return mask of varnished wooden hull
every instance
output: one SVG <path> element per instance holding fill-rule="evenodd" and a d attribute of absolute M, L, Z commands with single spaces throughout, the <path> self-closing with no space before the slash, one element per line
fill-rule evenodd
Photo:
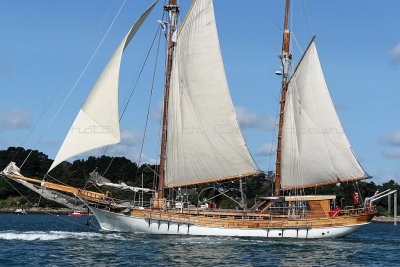
<path fill-rule="evenodd" d="M 132 211 L 129 215 L 111 212 L 93 207 L 90 207 L 100 224 L 102 230 L 112 231 L 155 234 L 178 235 L 222 236 L 260 237 L 271 238 L 324 238 L 343 237 L 353 232 L 360 227 L 367 224 L 372 217 L 368 215 L 344 216 L 340 218 L 331 218 L 307 220 L 296 220 L 280 219 L 267 221 L 263 220 L 236 220 L 236 226 L 229 220 L 202 217 L 201 220 L 192 215 L 176 214 L 172 215 L 164 212 L 157 214 L 150 210 L 142 210 Z"/>

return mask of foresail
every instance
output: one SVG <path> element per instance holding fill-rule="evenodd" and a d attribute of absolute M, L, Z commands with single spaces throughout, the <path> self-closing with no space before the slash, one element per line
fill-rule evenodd
<path fill-rule="evenodd" d="M 228 87 L 220 49 L 212 0 L 195 0 L 178 36 L 172 70 L 169 100 L 166 166 L 165 183 L 167 187 L 174 187 L 248 176 L 257 173 L 257 168 L 248 150 L 240 130 Z"/>
<path fill-rule="evenodd" d="M 100 175 L 97 171 L 94 171 L 89 174 L 90 176 L 89 181 L 93 183 L 97 186 L 114 188 L 122 190 L 137 192 L 142 191 L 146 193 L 149 192 L 154 191 L 154 190 L 146 188 L 129 186 L 123 182 L 119 183 L 112 183 L 111 181 L 104 177 Z"/>
<path fill-rule="evenodd" d="M 283 189 L 310 187 L 320 185 L 367 178 L 367 175 L 355 157 L 341 124 L 331 99 L 318 56 L 315 44 L 313 41 L 307 50 L 288 84 L 282 140 L 281 185 Z"/>
<path fill-rule="evenodd" d="M 120 133 L 118 103 L 118 89 L 120 66 L 122 55 L 124 50 L 158 1 L 156 0 L 140 17 L 134 24 L 119 46 L 114 53 L 95 84 L 82 108 L 80 110 L 61 147 L 54 161 L 49 170 L 49 172 L 61 162 L 72 157 L 90 150 L 108 145 L 116 144 L 120 142 Z"/>

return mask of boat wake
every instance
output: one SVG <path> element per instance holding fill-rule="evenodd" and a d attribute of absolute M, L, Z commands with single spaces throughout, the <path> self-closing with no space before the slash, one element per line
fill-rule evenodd
<path fill-rule="evenodd" d="M 27 231 L 23 232 L 17 231 L 0 231 L 0 240 L 12 240 L 35 241 L 48 241 L 64 239 L 89 240 L 126 240 L 126 237 L 116 233 L 104 233 L 82 232 L 75 232 L 53 231 Z"/>

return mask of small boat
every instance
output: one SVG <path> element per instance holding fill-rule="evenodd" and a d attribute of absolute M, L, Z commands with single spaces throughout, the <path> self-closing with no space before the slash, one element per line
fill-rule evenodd
<path fill-rule="evenodd" d="M 75 217 L 87 216 L 88 215 L 80 212 L 75 211 L 73 212 L 68 214 L 68 216 Z"/>
<path fill-rule="evenodd" d="M 377 223 L 395 223 L 395 218 L 390 216 L 378 216 L 374 218 L 373 217 L 372 222 Z M 396 218 L 396 221 L 400 221 L 400 217 L 398 215 Z"/>
<path fill-rule="evenodd" d="M 26 210 L 22 208 L 17 208 L 14 213 L 15 213 L 19 215 L 27 215 Z"/>

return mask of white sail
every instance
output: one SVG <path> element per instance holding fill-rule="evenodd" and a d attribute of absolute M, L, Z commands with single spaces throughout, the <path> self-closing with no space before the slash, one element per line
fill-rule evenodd
<path fill-rule="evenodd" d="M 139 17 L 114 53 L 95 84 L 82 108 L 80 110 L 61 147 L 56 157 L 49 170 L 49 172 L 61 162 L 72 157 L 90 150 L 108 145 L 120 143 L 120 133 L 118 103 L 118 84 L 119 80 L 120 64 L 123 52 L 144 21 L 150 13 L 158 1 L 157 0 Z"/>
<path fill-rule="evenodd" d="M 172 69 L 169 101 L 167 147 L 165 181 L 166 187 L 173 187 L 233 178 L 257 173 L 257 168 L 249 152 L 240 130 L 230 95 L 220 50 L 212 0 L 198 0 L 193 3 L 178 36 Z"/>
<path fill-rule="evenodd" d="M 123 190 L 137 192 L 142 191 L 145 193 L 149 192 L 154 191 L 154 190 L 146 188 L 129 186 L 123 182 L 117 183 L 112 183 L 111 181 L 104 177 L 100 175 L 97 171 L 94 171 L 89 174 L 90 176 L 90 181 L 98 186 L 103 187 L 109 187 L 118 189 Z"/>
<path fill-rule="evenodd" d="M 283 126 L 281 165 L 281 185 L 282 189 L 295 188 L 301 188 L 365 178 L 367 175 L 355 157 L 338 117 L 331 99 L 319 60 L 315 44 L 312 42 L 306 52 L 289 82 L 285 107 L 285 118 Z"/>

